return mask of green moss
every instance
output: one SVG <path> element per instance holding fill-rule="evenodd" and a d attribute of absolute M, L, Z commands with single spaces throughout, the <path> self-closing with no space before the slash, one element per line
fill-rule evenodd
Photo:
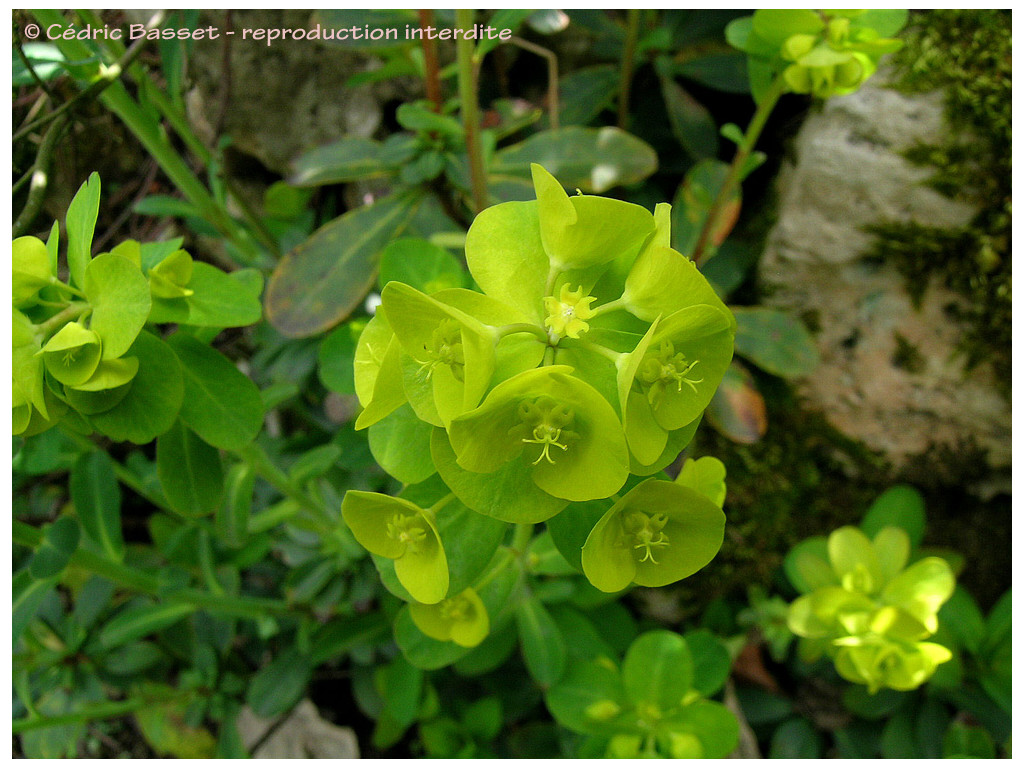
<path fill-rule="evenodd" d="M 786 553 L 796 543 L 810 535 L 825 534 L 843 525 L 857 523 L 874 498 L 892 482 L 888 466 L 867 448 L 836 431 L 821 414 L 804 411 L 789 385 L 781 379 L 760 374 L 756 382 L 767 403 L 769 428 L 766 437 L 753 445 L 738 445 L 706 425 L 699 430 L 690 454 L 694 456 L 714 455 L 727 466 L 726 537 L 722 549 L 711 565 L 677 585 L 680 608 L 691 615 L 698 615 L 717 596 L 745 600 L 749 584 L 771 584 Z"/>
<path fill-rule="evenodd" d="M 947 96 L 947 117 L 953 129 L 950 138 L 942 144 L 915 146 L 905 154 L 909 161 L 936 169 L 928 184 L 945 195 L 975 201 L 982 207 L 970 225 L 959 229 L 940 229 L 909 223 L 886 223 L 872 229 L 879 238 L 870 256 L 895 265 L 905 275 L 912 291 L 922 292 L 933 275 L 968 299 L 962 318 L 968 330 L 962 345 L 969 367 L 988 359 L 1009 395 L 1011 334 L 1011 141 L 1012 109 L 1011 16 L 1007 10 L 943 10 L 921 12 L 908 32 L 904 49 L 894 57 L 895 88 L 912 92 L 943 89 Z"/>

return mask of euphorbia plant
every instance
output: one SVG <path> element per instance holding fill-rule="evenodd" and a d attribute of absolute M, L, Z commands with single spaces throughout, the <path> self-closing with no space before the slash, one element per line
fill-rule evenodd
<path fill-rule="evenodd" d="M 570 196 L 542 166 L 532 166 L 536 201 L 503 203 L 484 210 L 470 228 L 466 243 L 467 264 L 480 291 L 452 287 L 427 294 L 412 286 L 392 281 L 383 288 L 380 308 L 361 334 L 355 356 L 355 387 L 363 408 L 356 427 L 367 428 L 377 460 L 416 493 L 418 484 L 433 486 L 429 509 L 381 494 L 352 491 L 344 500 L 343 515 L 358 540 L 374 554 L 389 586 L 392 562 L 399 596 L 412 601 L 409 614 L 424 635 L 468 647 L 487 636 L 486 605 L 476 594 L 494 580 L 494 566 L 501 563 L 501 535 L 471 542 L 445 518 L 482 516 L 496 533 L 509 523 L 519 525 L 514 548 L 529 541 L 532 524 L 547 522 L 556 547 L 597 589 L 614 594 L 634 584 L 660 586 L 680 580 L 706 565 L 722 545 L 724 522 L 720 498 L 712 498 L 690 484 L 658 479 L 686 446 L 731 359 L 735 320 L 691 261 L 670 247 L 670 206 L 662 204 L 653 212 L 624 201 L 582 194 Z M 479 578 L 489 563 L 478 555 L 477 574 L 462 572 L 458 585 L 449 581 L 448 564 L 463 561 L 465 549 L 484 550 L 495 556 L 488 577 Z M 429 452 L 430 462 L 408 460 L 416 451 Z"/>

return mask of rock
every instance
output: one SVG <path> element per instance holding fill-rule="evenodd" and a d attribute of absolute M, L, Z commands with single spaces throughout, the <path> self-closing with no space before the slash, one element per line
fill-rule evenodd
<path fill-rule="evenodd" d="M 310 758 L 345 759 L 359 759 L 359 748 L 355 733 L 351 728 L 338 726 L 322 719 L 313 703 L 307 699 L 300 702 L 280 725 L 274 728 L 277 719 L 265 719 L 258 716 L 248 707 L 242 708 L 237 721 L 237 727 L 242 740 L 253 759 L 306 759 Z"/>
<path fill-rule="evenodd" d="M 345 82 L 353 75 L 381 66 L 380 58 L 326 43 L 306 40 L 276 40 L 272 46 L 235 35 L 229 42 L 230 81 L 229 101 L 225 105 L 224 40 L 193 45 L 189 68 L 195 84 L 187 99 L 191 122 L 205 139 L 211 138 L 218 123 L 222 121 L 221 133 L 231 136 L 234 149 L 257 158 L 267 169 L 285 176 L 290 161 L 300 153 L 347 136 L 370 138 L 383 124 L 385 103 L 422 97 L 422 85 L 414 79 L 406 77 L 348 88 Z M 230 24 L 235 29 L 286 29 L 311 28 L 315 21 L 310 10 L 233 10 Z M 226 28 L 223 12 L 208 11 L 202 22 Z"/>
<path fill-rule="evenodd" d="M 831 99 L 805 122 L 794 142 L 793 159 L 781 171 L 778 182 L 778 220 L 768 238 L 759 272 L 767 306 L 787 309 L 820 327 L 815 337 L 821 354 L 821 366 L 798 385 L 809 406 L 824 413 L 837 429 L 883 455 L 897 472 L 936 446 L 959 450 L 968 446 L 987 451 L 987 462 L 1004 477 L 981 491 L 989 494 L 1009 489 L 1011 407 L 999 391 L 993 370 L 984 363 L 966 372 L 960 346 L 964 330 L 955 319 L 955 308 L 966 300 L 933 281 L 924 290 L 919 306 L 914 304 L 904 279 L 893 266 L 864 258 L 874 241 L 866 227 L 886 221 L 913 222 L 931 227 L 956 228 L 969 223 L 978 210 L 970 204 L 946 198 L 923 184 L 932 171 L 907 163 L 901 153 L 918 142 L 937 142 L 946 130 L 942 94 L 907 95 L 870 83 L 853 95 Z"/>

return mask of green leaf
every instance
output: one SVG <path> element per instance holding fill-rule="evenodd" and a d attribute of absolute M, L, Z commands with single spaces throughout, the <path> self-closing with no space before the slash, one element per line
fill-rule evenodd
<path fill-rule="evenodd" d="M 407 195 L 395 195 L 347 213 L 323 226 L 301 245 L 284 256 L 272 275 L 266 291 L 265 304 L 268 319 L 284 336 L 306 337 L 329 329 L 348 316 L 359 303 L 373 284 L 377 273 L 379 254 L 383 247 L 405 227 L 414 214 L 418 200 Z"/>
<path fill-rule="evenodd" d="M 63 55 L 54 43 L 36 43 L 28 42 L 22 44 L 22 49 L 32 68 L 38 78 L 45 82 L 58 76 L 64 72 L 62 64 L 65 60 Z M 36 81 L 15 49 L 12 53 L 12 86 L 17 86 L 33 85 Z"/>
<path fill-rule="evenodd" d="M 326 42 L 329 46 L 356 49 L 378 49 L 415 44 L 407 39 L 403 33 L 407 27 L 418 28 L 418 17 L 414 11 L 389 9 L 376 10 L 358 9 L 318 9 L 313 18 L 324 26 L 332 29 L 346 31 L 344 35 L 338 34 Z M 357 37 L 348 33 L 354 26 L 362 33 Z"/>
<path fill-rule="evenodd" d="M 675 65 L 674 70 L 677 75 L 715 89 L 729 93 L 750 93 L 745 58 L 741 53 L 716 53 L 692 59 Z"/>
<path fill-rule="evenodd" d="M 736 749 L 739 738 L 739 725 L 735 715 L 723 705 L 714 701 L 697 700 L 683 708 L 677 716 L 670 718 L 667 724 L 672 733 L 689 735 L 696 738 L 700 743 L 703 757 L 710 759 L 724 758 Z M 683 741 L 684 748 L 690 751 L 690 745 Z"/>
<path fill-rule="evenodd" d="M 455 258 L 446 250 L 426 240 L 418 238 L 403 238 L 391 242 L 381 254 L 379 284 L 383 288 L 388 282 L 393 281 L 404 283 L 429 295 L 447 288 L 462 288 L 465 282 L 463 269 Z"/>
<path fill-rule="evenodd" d="M 887 490 L 873 502 L 861 523 L 861 528 L 869 537 L 873 537 L 878 531 L 887 526 L 896 526 L 906 531 L 913 547 L 919 546 L 923 537 L 925 526 L 925 512 L 924 499 L 916 489 L 907 485 L 897 485 Z"/>
<path fill-rule="evenodd" d="M 726 468 L 720 460 L 711 456 L 705 456 L 697 459 L 687 458 L 675 482 L 693 489 L 705 496 L 719 507 L 723 507 L 726 494 Z"/>
<path fill-rule="evenodd" d="M 516 624 L 520 635 L 523 657 L 530 675 L 541 687 L 546 689 L 557 683 L 565 671 L 567 656 L 566 642 L 553 619 L 538 599 L 532 595 L 526 597 L 516 604 L 515 611 Z"/>
<path fill-rule="evenodd" d="M 168 431 L 157 438 L 157 469 L 164 495 L 175 510 L 189 517 L 202 517 L 215 511 L 220 505 L 224 492 L 224 477 L 219 452 L 178 421 Z"/>
<path fill-rule="evenodd" d="M 379 668 L 377 677 L 379 690 L 384 704 L 373 738 L 374 745 L 383 749 L 391 746 L 399 740 L 407 728 L 415 722 L 423 693 L 424 677 L 422 670 L 412 666 L 403 656 L 397 656 L 386 665 Z M 380 728 L 382 723 L 392 723 L 397 727 L 392 730 Z M 389 738 L 381 738 L 384 734 L 388 734 Z"/>
<path fill-rule="evenodd" d="M 803 323 L 786 313 L 771 309 L 759 307 L 750 308 L 736 307 L 733 312 L 737 322 L 737 329 L 735 343 L 737 355 L 743 356 L 769 373 L 786 378 L 792 378 L 810 375 L 818 365 L 819 357 L 817 346 Z"/>
<path fill-rule="evenodd" d="M 729 165 L 712 157 L 700 161 L 689 169 L 672 202 L 672 243 L 674 248 L 686 256 L 692 254 L 711 208 L 728 175 Z M 710 231 L 711 245 L 715 248 L 721 245 L 735 224 L 739 214 L 741 203 L 739 186 L 719 212 L 718 216 Z"/>
<path fill-rule="evenodd" d="M 150 313 L 152 302 L 149 284 L 137 265 L 125 256 L 105 252 L 88 263 L 84 277 L 84 292 L 93 309 L 89 328 L 101 337 L 103 344 L 103 360 L 117 359 L 128 350 L 145 324 Z"/>
<path fill-rule="evenodd" d="M 251 443 L 258 433 L 263 423 L 264 409 L 259 391 L 253 382 L 229 360 L 217 351 L 187 334 L 177 333 L 167 339 L 182 365 L 184 384 L 184 398 L 180 412 L 180 420 L 210 445 L 227 450 L 239 450 Z"/>
<path fill-rule="evenodd" d="M 821 536 L 805 539 L 794 546 L 786 556 L 783 562 L 783 567 L 789 581 L 799 593 L 809 593 L 821 587 L 838 584 L 829 560 L 827 540 Z"/>
<path fill-rule="evenodd" d="M 380 143 L 371 139 L 348 137 L 306 152 L 291 161 L 288 183 L 298 187 L 311 187 L 344 183 L 386 174 L 388 170 L 379 162 Z"/>
<path fill-rule="evenodd" d="M 654 150 L 642 140 L 617 128 L 589 128 L 570 126 L 557 131 L 549 130 L 535 134 L 524 141 L 498 151 L 495 155 L 490 169 L 494 174 L 530 177 L 530 165 L 535 163 L 543 166 L 565 186 L 580 189 L 587 193 L 600 194 L 615 186 L 634 184 L 648 178 L 657 168 L 657 156 Z"/>
<path fill-rule="evenodd" d="M 767 408 L 763 397 L 757 388 L 751 374 L 734 360 L 723 376 L 721 383 L 705 413 L 709 423 L 717 430 L 733 441 L 742 444 L 751 444 L 757 442 L 767 432 Z"/>
<path fill-rule="evenodd" d="M 100 179 L 97 173 L 93 172 L 88 179 L 79 189 L 69 206 L 66 217 L 66 226 L 68 243 L 67 257 L 71 280 L 76 286 L 83 287 L 85 283 L 86 268 L 91 256 L 91 246 L 99 208 L 100 192 Z"/>
<path fill-rule="evenodd" d="M 959 722 L 953 722 L 943 737 L 942 758 L 969 758 L 992 759 L 996 757 L 995 745 L 991 736 L 981 727 L 967 725 Z"/>
<path fill-rule="evenodd" d="M 246 701 L 256 714 L 265 718 L 277 717 L 291 709 L 299 700 L 305 692 L 312 676 L 313 668 L 311 660 L 294 648 L 289 648 L 252 676 L 246 695 Z"/>
<path fill-rule="evenodd" d="M 157 702 L 135 712 L 134 716 L 138 726 L 149 746 L 159 754 L 172 756 L 181 759 L 208 759 L 214 756 L 217 742 L 206 728 L 190 725 L 187 721 L 188 703 L 180 701 Z"/>
<path fill-rule="evenodd" d="M 262 278 L 259 273 L 252 270 L 239 270 L 229 274 L 203 262 L 193 262 L 191 279 L 186 286 L 193 294 L 182 298 L 154 298 L 149 322 L 220 328 L 246 326 L 258 322 L 262 316 L 259 296 L 262 289 Z"/>
<path fill-rule="evenodd" d="M 819 735 L 807 720 L 803 718 L 795 718 L 786 721 L 776 729 L 772 737 L 770 748 L 769 757 L 779 759 L 816 759 L 821 757 L 821 739 Z"/>
<path fill-rule="evenodd" d="M 78 546 L 80 535 L 78 522 L 71 517 L 61 517 L 52 523 L 44 527 L 42 540 L 29 565 L 29 571 L 35 579 L 43 580 L 60 575 Z"/>
<path fill-rule="evenodd" d="M 168 628 L 196 610 L 193 605 L 185 603 L 175 603 L 156 605 L 145 603 L 139 603 L 124 609 L 105 624 L 100 633 L 99 639 L 104 648 L 113 649 Z"/>
<path fill-rule="evenodd" d="M 541 239 L 538 201 L 532 200 L 527 202 L 508 202 L 485 209 L 474 220 L 467 235 L 465 248 L 468 266 L 474 279 L 484 293 L 523 313 L 527 319 L 539 323 L 543 318 L 543 298 L 549 269 L 549 262 Z"/>
<path fill-rule="evenodd" d="M 561 126 L 585 125 L 595 118 L 602 110 L 610 105 L 618 91 L 620 80 L 620 74 L 616 66 L 604 64 L 580 69 L 563 76 L 559 82 L 559 120 Z"/>
<path fill-rule="evenodd" d="M 12 601 L 12 636 L 15 645 L 30 622 L 35 616 L 44 601 L 56 586 L 57 578 L 55 577 L 40 580 L 33 577 L 28 566 L 14 574 L 11 585 Z"/>
<path fill-rule="evenodd" d="M 181 366 L 173 350 L 165 343 L 143 330 L 127 353 L 139 359 L 139 369 L 126 396 L 111 409 L 90 417 L 90 423 L 100 432 L 116 441 L 129 441 L 139 444 L 147 443 L 168 430 L 174 424 L 181 406 L 184 393 Z"/>
<path fill-rule="evenodd" d="M 431 456 L 430 447 L 431 434 L 434 428 L 429 424 L 418 419 L 410 406 L 405 404 L 369 428 L 369 441 L 370 449 L 379 465 L 395 478 L 406 484 L 419 483 L 436 472 Z"/>
<path fill-rule="evenodd" d="M 589 734 L 607 734 L 619 710 L 626 710 L 629 706 L 620 676 L 614 665 L 600 662 L 579 662 L 571 665 L 562 679 L 545 694 L 545 701 L 549 710 L 558 723 L 575 732 Z"/>
<path fill-rule="evenodd" d="M 125 548 L 121 527 L 121 493 L 114 471 L 113 463 L 105 451 L 93 451 L 80 457 L 72 469 L 69 481 L 71 497 L 78 517 L 88 538 L 111 560 L 118 562 L 124 560 Z"/>
<path fill-rule="evenodd" d="M 687 153 L 696 160 L 715 157 L 718 152 L 718 131 L 714 120 L 708 110 L 674 80 L 664 67 L 658 67 L 661 89 L 673 134 Z"/>
<path fill-rule="evenodd" d="M 728 651 L 724 644 L 707 629 L 699 629 L 686 633 L 683 637 L 688 646 L 693 663 L 693 673 L 692 688 L 705 697 L 710 697 L 721 689 L 729 675 L 732 662 Z"/>
<path fill-rule="evenodd" d="M 665 630 L 656 630 L 642 634 L 632 643 L 625 656 L 622 667 L 622 676 L 627 695 L 634 704 L 652 706 L 665 710 L 676 708 L 694 685 L 694 662 L 686 641 L 678 634 Z"/>

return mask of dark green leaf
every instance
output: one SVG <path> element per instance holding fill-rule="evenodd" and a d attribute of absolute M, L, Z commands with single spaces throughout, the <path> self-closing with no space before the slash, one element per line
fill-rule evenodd
<path fill-rule="evenodd" d="M 777 759 L 816 759 L 821 757 L 821 738 L 810 723 L 803 718 L 794 718 L 783 723 L 773 734 L 770 747 L 769 757 Z"/>
<path fill-rule="evenodd" d="M 560 126 L 586 125 L 611 103 L 618 91 L 620 76 L 618 69 L 612 65 L 600 65 L 577 70 L 561 78 L 559 84 Z"/>
<path fill-rule="evenodd" d="M 448 251 L 425 240 L 417 238 L 402 238 L 391 243 L 384 249 L 381 255 L 379 279 L 378 284 L 382 287 L 391 281 L 402 282 L 428 295 L 447 288 L 462 288 L 465 283 L 465 271 L 459 263 Z"/>
<path fill-rule="evenodd" d="M 356 49 L 378 49 L 412 44 L 406 33 L 407 28 L 418 28 L 418 18 L 415 12 L 410 10 L 320 9 L 315 12 L 314 19 L 324 26 L 335 30 L 334 38 L 325 41 L 328 45 Z M 358 35 L 352 32 L 353 28 L 358 31 Z"/>
<path fill-rule="evenodd" d="M 295 337 L 311 336 L 332 327 L 350 314 L 373 284 L 377 273 L 379 254 L 388 241 L 397 236 L 415 212 L 417 201 L 407 196 L 392 196 L 343 215 L 320 228 L 304 243 L 285 256 L 274 271 L 266 292 L 265 301 L 268 319 L 283 335 Z"/>
<path fill-rule="evenodd" d="M 77 548 L 81 536 L 77 521 L 69 517 L 62 517 L 44 527 L 42 540 L 29 565 L 29 571 L 35 579 L 43 580 L 58 576 L 65 568 L 71 556 Z"/>
<path fill-rule="evenodd" d="M 992 759 L 996 757 L 995 748 L 992 738 L 984 729 L 976 726 L 970 726 L 963 723 L 953 722 L 947 731 L 943 739 L 943 758 L 971 758 Z"/>
<path fill-rule="evenodd" d="M 118 613 L 115 617 L 105 624 L 100 633 L 100 642 L 106 649 L 113 649 L 162 630 L 191 614 L 196 609 L 192 605 L 185 603 L 175 603 L 156 605 L 142 603 L 131 606 Z"/>
<path fill-rule="evenodd" d="M 94 451 L 80 457 L 71 471 L 69 483 L 71 496 L 76 512 L 88 538 L 101 549 L 105 556 L 114 561 L 123 561 L 125 548 L 121 527 L 121 495 L 111 459 L 104 451 Z"/>
<path fill-rule="evenodd" d="M 17 641 L 48 595 L 54 589 L 57 582 L 57 578 L 51 578 L 40 580 L 34 578 L 27 567 L 15 573 L 12 582 L 11 588 L 12 596 L 12 638 Z"/>
<path fill-rule="evenodd" d="M 259 671 L 251 678 L 246 697 L 246 701 L 256 714 L 264 718 L 276 717 L 291 709 L 299 700 L 305 692 L 313 671 L 313 665 L 310 659 L 293 648 L 289 648 Z"/>
<path fill-rule="evenodd" d="M 531 677 L 543 688 L 549 688 L 561 678 L 565 670 L 567 657 L 566 643 L 558 627 L 544 606 L 532 595 L 521 600 L 515 607 L 515 617 L 521 640 L 523 657 Z"/>
<path fill-rule="evenodd" d="M 873 502 L 861 523 L 861 528 L 869 538 L 873 538 L 878 531 L 887 526 L 894 526 L 902 528 L 908 534 L 912 548 L 920 545 L 925 527 L 925 514 L 924 499 L 915 488 L 905 485 L 897 485 L 887 490 Z"/>
<path fill-rule="evenodd" d="M 405 404 L 369 428 L 369 446 L 376 460 L 389 474 L 406 484 L 419 483 L 436 472 L 431 456 L 430 441 L 433 427 L 417 418 L 410 405 Z"/>
<path fill-rule="evenodd" d="M 689 648 L 693 664 L 693 689 L 705 697 L 710 697 L 719 691 L 728 677 L 731 667 L 731 660 L 728 651 L 722 642 L 707 629 L 699 629 L 687 633 L 683 636 Z"/>
<path fill-rule="evenodd" d="M 116 441 L 128 441 L 138 444 L 148 443 L 171 427 L 177 418 L 184 394 L 181 366 L 173 350 L 165 343 L 147 332 L 142 331 L 126 355 L 139 357 L 139 369 L 126 396 L 110 410 L 89 417 L 89 421 L 97 430 Z"/>
<path fill-rule="evenodd" d="M 568 188 L 578 188 L 587 193 L 600 194 L 615 186 L 633 184 L 650 176 L 657 168 L 657 156 L 653 149 L 642 140 L 617 128 L 609 127 L 596 129 L 571 126 L 555 131 L 543 131 L 522 142 L 497 151 L 491 169 L 493 173 L 531 178 L 530 163 L 539 163 Z"/>
<path fill-rule="evenodd" d="M 262 316 L 260 293 L 262 289 L 262 278 L 259 272 L 251 270 L 241 270 L 228 274 L 206 263 L 194 261 L 192 278 L 187 286 L 194 294 L 185 298 L 165 299 L 154 299 L 149 322 L 166 323 L 219 328 L 240 327 L 257 323 Z"/>
<path fill-rule="evenodd" d="M 185 395 L 180 412 L 180 419 L 210 445 L 227 450 L 239 450 L 252 442 L 262 426 L 264 411 L 259 389 L 234 364 L 216 350 L 186 334 L 178 333 L 168 338 L 167 342 L 174 349 L 182 366 Z"/>
<path fill-rule="evenodd" d="M 224 491 L 224 477 L 219 452 L 197 436 L 179 421 L 174 424 L 171 429 L 157 438 L 157 467 L 162 489 L 167 500 L 175 510 L 188 517 L 200 517 L 215 511 L 221 503 Z"/>
<path fill-rule="evenodd" d="M 291 174 L 288 179 L 289 184 L 300 187 L 309 187 L 349 182 L 387 173 L 387 169 L 380 164 L 378 156 L 380 149 L 379 142 L 369 139 L 350 137 L 306 152 L 293 160 L 291 164 Z"/>
<path fill-rule="evenodd" d="M 801 322 L 787 313 L 762 307 L 732 307 L 737 323 L 735 342 L 736 354 L 746 358 L 769 373 L 786 378 L 794 378 L 811 374 L 819 363 L 818 349 L 812 337 Z"/>
<path fill-rule="evenodd" d="M 729 93 L 748 93 L 750 89 L 747 76 L 746 57 L 740 53 L 724 53 L 705 56 L 687 61 L 675 66 L 676 74 L 712 88 Z"/>
<path fill-rule="evenodd" d="M 767 431 L 767 416 L 764 398 L 757 389 L 749 372 L 733 360 L 727 370 L 720 386 L 706 412 L 707 420 L 720 432 L 736 442 L 743 444 L 750 444 L 758 441 Z"/>
<path fill-rule="evenodd" d="M 696 160 L 715 157 L 718 152 L 718 129 L 709 111 L 684 89 L 675 82 L 669 74 L 661 72 L 668 67 L 659 68 L 661 88 L 673 134 L 690 156 Z"/>
<path fill-rule="evenodd" d="M 224 484 L 225 496 L 223 504 L 218 508 L 215 523 L 218 537 L 229 547 L 242 547 L 248 539 L 248 523 L 252 510 L 255 474 L 247 464 L 236 464 L 227 471 Z"/>

